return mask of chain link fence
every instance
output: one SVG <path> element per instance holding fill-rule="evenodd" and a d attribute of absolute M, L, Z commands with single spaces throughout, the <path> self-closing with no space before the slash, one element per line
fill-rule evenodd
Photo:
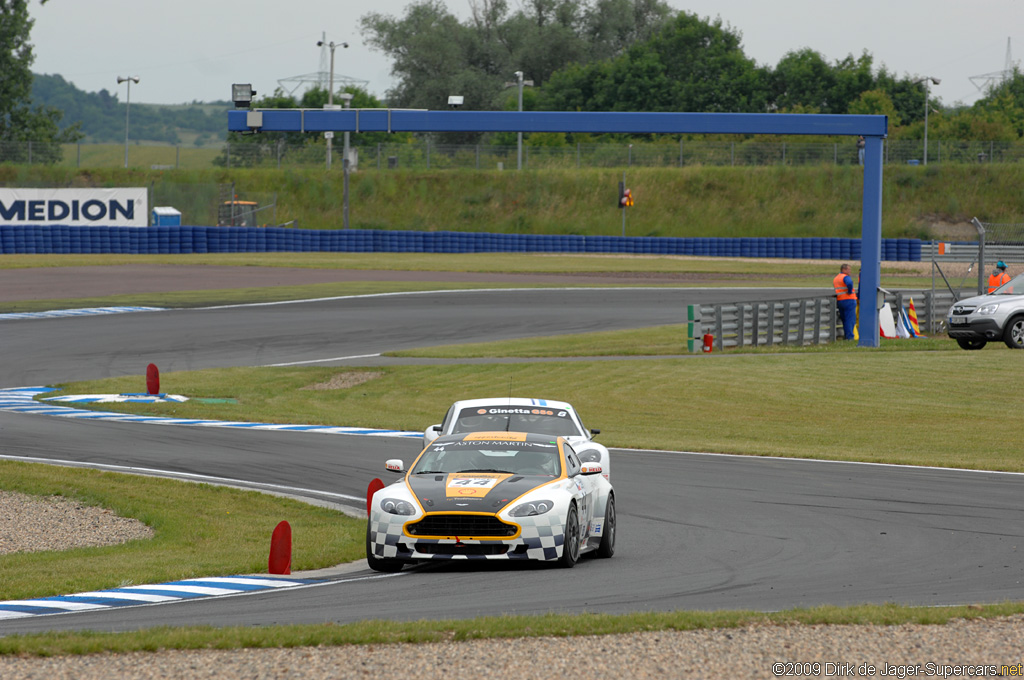
<path fill-rule="evenodd" d="M 470 169 L 475 170 L 616 168 L 635 167 L 856 165 L 858 161 L 855 142 L 750 141 L 683 141 L 673 142 L 584 144 L 553 146 L 523 145 L 521 156 L 516 145 L 442 144 L 423 139 L 414 143 L 351 145 L 350 161 L 352 169 L 365 171 Z M 226 143 L 218 147 L 190 147 L 136 143 L 127 147 L 128 166 L 133 168 L 166 169 L 198 169 L 214 167 L 326 167 L 326 147 L 320 143 L 290 144 L 268 138 L 266 142 Z M 918 140 L 884 140 L 883 159 L 888 164 L 963 163 L 1010 163 L 1024 160 L 1024 143 L 929 140 L 926 159 L 922 142 Z M 114 144 L 58 144 L 34 142 L 0 142 L 0 164 L 54 164 L 79 168 L 119 167 L 125 164 L 126 146 Z M 332 167 L 341 170 L 343 151 L 336 143 Z"/>

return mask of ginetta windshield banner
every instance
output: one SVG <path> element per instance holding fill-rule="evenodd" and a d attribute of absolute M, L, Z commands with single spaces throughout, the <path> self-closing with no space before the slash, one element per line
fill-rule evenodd
<path fill-rule="evenodd" d="M 147 188 L 46 189 L 0 188 L 0 225 L 30 226 L 43 225 L 94 226 L 148 227 Z"/>

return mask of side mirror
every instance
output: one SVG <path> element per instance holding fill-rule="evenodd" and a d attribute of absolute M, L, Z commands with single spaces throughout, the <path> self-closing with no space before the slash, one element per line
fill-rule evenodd
<path fill-rule="evenodd" d="M 385 464 L 386 469 L 391 472 L 398 473 L 404 472 L 404 462 L 400 459 L 388 459 Z"/>
<path fill-rule="evenodd" d="M 581 474 L 585 476 L 600 474 L 604 471 L 600 463 L 593 462 L 589 462 L 583 464 L 581 468 Z"/>
<path fill-rule="evenodd" d="M 600 434 L 601 430 L 599 429 L 592 429 L 594 428 L 590 429 L 590 432 L 592 436 L 596 436 L 596 435 Z"/>
<path fill-rule="evenodd" d="M 441 435 L 442 424 L 436 424 L 430 426 L 425 430 L 424 434 L 426 442 L 432 441 Z"/>

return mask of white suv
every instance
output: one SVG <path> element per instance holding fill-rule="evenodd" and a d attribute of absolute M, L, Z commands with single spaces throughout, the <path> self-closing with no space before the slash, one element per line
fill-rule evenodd
<path fill-rule="evenodd" d="M 1009 347 L 1015 349 L 1024 349 L 1024 273 L 1012 279 L 989 294 L 965 299 L 955 302 L 949 310 L 947 316 L 947 331 L 949 336 L 957 341 L 960 347 L 966 350 L 982 349 L 990 341 L 1002 341 Z"/>

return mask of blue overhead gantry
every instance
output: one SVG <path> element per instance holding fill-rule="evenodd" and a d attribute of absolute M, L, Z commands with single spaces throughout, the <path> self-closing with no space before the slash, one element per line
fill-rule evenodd
<path fill-rule="evenodd" d="M 529 112 L 381 109 L 247 109 L 228 111 L 229 131 L 251 133 L 263 131 L 286 132 L 542 132 L 661 134 L 740 134 L 864 136 L 866 142 L 863 172 L 861 290 L 877 292 L 880 285 L 882 180 L 883 167 L 882 142 L 887 133 L 887 116 L 875 115 L 611 112 Z M 879 347 L 878 313 L 861 313 L 859 321 L 859 347 Z M 876 307 L 875 295 L 867 294 L 863 304 Z"/>

